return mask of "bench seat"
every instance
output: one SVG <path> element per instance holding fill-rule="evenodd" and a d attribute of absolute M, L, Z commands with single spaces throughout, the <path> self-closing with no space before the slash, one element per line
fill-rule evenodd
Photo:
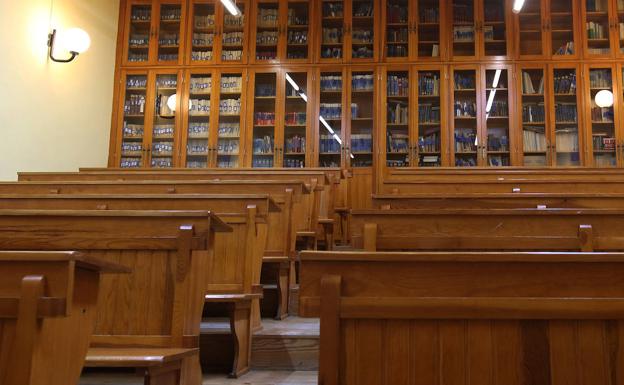
<path fill-rule="evenodd" d="M 183 348 L 130 348 L 124 347 L 122 348 L 90 348 L 87 353 L 85 366 L 90 367 L 131 367 L 142 368 L 163 366 L 170 363 L 181 362 L 185 358 L 197 354 L 199 350 L 196 348 L 187 349 Z"/>

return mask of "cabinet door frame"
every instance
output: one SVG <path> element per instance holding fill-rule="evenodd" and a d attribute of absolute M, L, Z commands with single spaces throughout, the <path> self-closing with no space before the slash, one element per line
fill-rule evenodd
<path fill-rule="evenodd" d="M 187 47 L 185 51 L 186 57 L 185 63 L 190 66 L 204 66 L 216 64 L 218 55 L 220 56 L 220 52 L 217 52 L 217 46 L 220 40 L 218 16 L 219 0 L 190 0 L 189 5 L 187 27 Z M 206 5 L 209 4 L 213 4 L 215 21 L 212 49 L 212 59 L 205 61 L 192 61 L 193 42 L 192 42 L 194 31 L 194 27 L 195 5 Z"/>
<path fill-rule="evenodd" d="M 504 9 L 505 39 L 506 43 L 505 48 L 506 55 L 486 55 L 485 45 L 487 42 L 484 35 L 483 28 L 485 21 L 485 0 L 477 0 L 478 6 L 478 12 L 476 16 L 478 20 L 480 40 L 479 44 L 477 48 L 479 58 L 486 61 L 504 61 L 509 60 L 515 56 L 513 52 L 513 45 L 514 41 L 512 33 L 514 33 L 512 12 L 512 4 L 510 4 L 510 0 L 499 0 L 503 2 Z"/>
<path fill-rule="evenodd" d="M 283 47 L 278 56 L 283 63 L 310 63 L 314 61 L 314 52 L 313 48 L 316 47 L 316 43 L 315 38 L 316 34 L 315 21 L 317 17 L 317 10 L 314 4 L 316 2 L 305 0 L 280 0 L 284 3 L 282 17 L 283 35 L 282 39 L 284 42 Z M 290 3 L 308 4 L 308 26 L 307 33 L 308 31 L 307 50 L 307 59 L 290 59 L 287 57 L 288 53 L 288 12 Z"/>
<path fill-rule="evenodd" d="M 178 66 L 183 65 L 187 39 L 186 33 L 187 31 L 186 25 L 188 12 L 186 6 L 188 1 L 184 0 L 159 0 L 153 4 L 156 8 L 152 13 L 157 17 L 152 21 L 157 24 L 154 27 L 155 40 L 154 43 L 154 53 L 152 59 L 152 64 L 160 66 Z M 164 61 L 160 62 L 158 59 L 159 41 L 160 33 L 160 19 L 161 9 L 163 5 L 175 5 L 179 4 L 181 8 L 181 14 L 179 34 L 178 59 L 174 61 Z"/>
<path fill-rule="evenodd" d="M 378 67 L 375 65 L 360 65 L 358 66 L 350 66 L 347 72 L 347 83 L 345 88 L 347 93 L 347 100 L 345 106 L 347 106 L 347 123 L 345 135 L 346 140 L 344 142 L 345 146 L 343 158 L 345 159 L 344 166 L 345 168 L 352 169 L 350 153 L 351 152 L 352 118 L 351 114 L 352 92 L 352 78 L 354 72 L 370 72 L 373 76 L 373 89 L 372 100 L 373 107 L 371 125 L 372 123 L 371 132 L 372 143 L 375 143 L 376 133 L 377 112 L 374 107 L 378 102 L 378 91 L 375 85 L 377 83 L 376 79 L 378 79 Z M 375 153 L 373 146 L 371 148 L 371 160 L 374 165 Z M 356 167 L 358 169 L 369 168 L 371 167 Z"/>
<path fill-rule="evenodd" d="M 550 72 L 547 64 L 531 63 L 522 63 L 516 65 L 515 72 L 515 82 L 516 112 L 516 133 L 515 137 L 516 147 L 516 153 L 515 158 L 517 162 L 512 164 L 519 167 L 528 167 L 524 165 L 524 134 L 523 107 L 522 103 L 523 97 L 522 70 L 542 70 L 544 86 L 543 94 L 545 123 L 544 128 L 544 133 L 546 138 L 547 146 L 545 154 L 545 163 L 544 167 L 551 167 L 553 161 L 550 147 L 552 135 L 551 131 L 554 131 L 551 125 L 551 108 L 552 110 L 550 95 Z"/>
<path fill-rule="evenodd" d="M 339 0 L 343 3 L 342 32 L 342 58 L 322 58 L 323 32 L 323 1 L 317 1 L 316 16 L 314 23 L 310 23 L 311 26 L 314 25 L 314 30 L 318 32 L 315 44 L 316 47 L 315 62 L 320 63 L 337 64 L 346 63 L 352 52 L 347 52 L 350 47 L 350 40 L 348 37 L 348 27 L 350 7 L 349 0 Z"/>
<path fill-rule="evenodd" d="M 281 133 L 281 140 L 280 145 L 282 146 L 284 142 L 286 130 L 285 118 L 286 110 L 286 74 L 291 73 L 306 73 L 307 79 L 305 93 L 308 98 L 306 109 L 306 127 L 305 168 L 310 168 L 314 158 L 314 150 L 315 136 L 313 132 L 316 106 L 313 100 L 315 97 L 316 70 L 310 67 L 288 66 L 281 66 L 281 75 L 279 80 L 279 85 L 282 89 L 281 94 L 284 101 L 281 105 L 282 126 Z M 284 155 L 282 153 L 282 165 Z"/>
<path fill-rule="evenodd" d="M 316 88 L 314 112 L 314 116 L 315 122 L 313 127 L 315 131 L 314 138 L 314 163 L 311 167 L 332 168 L 320 166 L 320 138 L 321 132 L 325 132 L 326 128 L 321 124 L 320 119 L 321 90 L 320 83 L 321 75 L 324 73 L 341 73 L 343 88 L 341 95 L 342 110 L 341 119 L 341 135 L 338 137 L 342 140 L 340 160 L 340 168 L 344 168 L 345 161 L 343 155 L 344 155 L 345 133 L 347 128 L 346 123 L 347 123 L 345 110 L 347 95 L 345 88 L 347 77 L 347 71 L 345 66 L 338 65 L 334 66 L 324 66 L 315 68 L 316 73 L 315 78 Z"/>
<path fill-rule="evenodd" d="M 447 167 L 450 165 L 451 151 L 451 145 L 449 141 L 448 116 L 446 112 L 449 108 L 449 92 L 450 88 L 448 69 L 447 65 L 433 64 L 423 64 L 421 65 L 414 65 L 412 69 L 413 73 L 413 78 L 416 82 L 413 87 L 412 96 L 416 102 L 416 106 L 420 107 L 420 101 L 418 89 L 418 77 L 420 72 L 439 71 L 440 75 L 440 85 L 439 83 L 440 92 L 439 96 L 440 102 L 440 145 L 441 167 Z M 413 157 L 413 167 L 419 167 L 419 125 L 418 108 L 413 117 L 412 129 L 410 133 L 411 146 L 413 146 L 411 161 Z"/>
<path fill-rule="evenodd" d="M 448 60 L 456 63 L 467 62 L 473 62 L 479 59 L 481 42 L 482 41 L 481 32 L 479 25 L 480 21 L 479 16 L 479 0 L 473 0 L 473 19 L 474 41 L 473 43 L 474 47 L 474 55 L 470 56 L 465 56 L 455 55 L 454 48 L 453 49 L 454 39 L 453 27 L 454 23 L 453 4 L 454 0 L 446 0 L 446 8 L 449 12 L 446 12 L 447 28 L 440 28 L 449 30 L 447 42 L 448 48 Z"/>
<path fill-rule="evenodd" d="M 417 18 L 416 14 L 417 4 L 412 1 L 406 0 L 408 4 L 408 20 L 406 28 L 408 33 L 407 47 L 408 47 L 407 55 L 403 57 L 388 57 L 387 52 L 388 35 L 387 32 L 387 24 L 388 14 L 386 1 L 380 6 L 381 18 L 380 24 L 381 42 L 379 57 L 382 63 L 402 63 L 412 61 L 417 55 L 417 47 L 413 44 L 417 44 L 415 39 L 416 33 L 415 26 L 417 23 Z"/>
<path fill-rule="evenodd" d="M 348 50 L 348 54 L 345 58 L 345 63 L 375 63 L 379 61 L 380 55 L 379 51 L 381 43 L 380 34 L 381 17 L 380 2 L 379 0 L 369 0 L 373 5 L 373 45 L 372 43 L 373 54 L 373 58 L 353 58 L 353 4 L 354 0 L 347 0 L 348 6 L 347 22 L 348 28 Z"/>
<path fill-rule="evenodd" d="M 544 60 L 550 56 L 550 50 L 549 37 L 546 26 L 548 22 L 547 15 L 547 0 L 543 0 L 539 2 L 540 6 L 540 26 L 539 30 L 541 35 L 541 54 L 533 55 L 525 55 L 521 53 L 520 46 L 521 46 L 520 41 L 521 38 L 520 33 L 520 18 L 523 14 L 522 13 L 513 15 L 513 37 L 515 49 L 515 53 L 514 57 L 518 60 Z"/>
<path fill-rule="evenodd" d="M 583 68 L 584 88 L 583 86 L 584 112 L 584 125 L 585 129 L 584 136 L 586 157 L 585 166 L 592 167 L 596 167 L 594 160 L 593 137 L 593 125 L 591 113 L 591 95 L 590 70 L 595 69 L 606 69 L 611 70 L 611 74 L 612 84 L 611 88 L 614 98 L 613 110 L 614 116 L 614 136 L 616 140 L 616 148 L 615 152 L 616 160 L 616 167 L 622 163 L 621 155 L 619 149 L 619 143 L 621 140 L 620 130 L 621 131 L 620 123 L 622 122 L 621 111 L 621 99 L 618 90 L 622 89 L 617 86 L 619 78 L 617 72 L 617 65 L 612 62 L 593 62 L 584 64 Z M 614 167 L 603 167 L 607 169 Z"/>
<path fill-rule="evenodd" d="M 550 63 L 548 66 L 548 82 L 550 115 L 551 121 L 548 123 L 551 128 L 549 141 L 550 147 L 549 151 L 551 154 L 551 167 L 557 167 L 556 130 L 555 96 L 557 96 L 554 91 L 554 71 L 560 69 L 574 69 L 576 72 L 576 92 L 577 118 L 578 136 L 579 162 L 579 166 L 564 166 L 567 167 L 582 167 L 586 165 L 586 156 L 587 148 L 584 139 L 585 134 L 584 119 L 584 112 L 582 107 L 584 102 L 583 94 L 584 86 L 582 69 L 582 65 L 575 63 Z"/>
<path fill-rule="evenodd" d="M 469 169 L 472 167 L 460 167 L 456 166 L 455 157 L 455 141 L 454 137 L 455 127 L 455 113 L 454 115 L 455 90 L 454 75 L 455 71 L 469 70 L 475 72 L 475 100 L 476 108 L 475 131 L 478 142 L 476 155 L 477 167 L 483 167 L 483 160 L 479 148 L 483 145 L 481 139 L 483 128 L 483 116 L 482 112 L 485 107 L 484 103 L 485 93 L 483 88 L 482 73 L 482 69 L 480 65 L 474 64 L 458 64 L 449 66 L 448 74 L 449 78 L 448 87 L 449 93 L 448 100 L 449 100 L 447 112 L 449 119 L 449 130 L 450 166 L 457 168 L 464 168 Z"/>
<path fill-rule="evenodd" d="M 158 7 L 158 3 L 151 0 L 127 0 L 124 11 L 125 15 L 123 20 L 124 26 L 122 56 L 123 57 L 122 62 L 125 67 L 140 67 L 152 65 L 156 62 L 154 58 L 156 47 L 158 43 L 158 38 L 155 25 L 158 21 L 155 12 Z M 143 62 L 135 62 L 129 61 L 129 53 L 130 49 L 129 44 L 129 40 L 131 33 L 131 22 L 132 8 L 134 5 L 151 7 L 151 17 L 149 29 L 148 60 Z"/>
<path fill-rule="evenodd" d="M 619 114 L 619 119 L 616 119 L 616 142 L 618 163 L 618 167 L 624 167 L 624 126 L 623 128 L 624 122 L 624 63 L 617 63 L 615 66 L 616 73 L 613 81 L 617 83 L 613 86 L 614 100 L 614 114 L 617 109 Z"/>
<path fill-rule="evenodd" d="M 584 33 L 584 23 L 580 22 L 582 16 L 579 1 L 586 1 L 584 0 L 570 0 L 572 4 L 572 10 L 571 14 L 572 20 L 572 30 L 573 36 L 574 54 L 570 55 L 557 55 L 553 54 L 552 35 L 552 13 L 552 2 L 558 0 L 541 0 L 547 3 L 546 12 L 546 19 L 545 23 L 546 33 L 545 31 L 547 52 L 546 59 L 554 61 L 573 61 L 581 58 L 581 51 L 584 51 L 582 33 Z"/>
<path fill-rule="evenodd" d="M 618 37 L 614 35 L 613 21 L 615 9 L 616 6 L 612 0 L 605 0 L 607 3 L 607 18 L 608 24 L 606 33 L 609 45 L 609 54 L 591 54 L 589 51 L 589 39 L 587 35 L 586 23 L 587 23 L 587 1 L 581 1 L 581 18 L 580 16 L 582 35 L 582 47 L 585 59 L 605 59 L 614 57 L 618 47 L 615 40 Z"/>
<path fill-rule="evenodd" d="M 242 9 L 243 16 L 246 20 L 243 21 L 243 43 L 241 60 L 237 61 L 231 61 L 223 60 L 221 56 L 224 49 L 223 43 L 224 25 L 224 18 L 229 13 L 221 3 L 218 4 L 216 15 L 216 25 L 218 29 L 218 41 L 215 43 L 213 55 L 219 55 L 215 57 L 215 63 L 218 64 L 232 66 L 238 66 L 247 64 L 249 62 L 248 58 L 250 43 L 250 32 L 251 4 L 250 0 L 237 0 L 237 5 L 243 5 L 243 11 Z"/>
<path fill-rule="evenodd" d="M 208 134 L 208 143 L 207 168 L 212 168 L 215 160 L 214 151 L 216 151 L 216 137 L 212 134 L 216 131 L 214 126 L 218 123 L 218 104 L 215 103 L 215 91 L 216 87 L 215 76 L 215 70 L 211 68 L 206 69 L 198 68 L 192 68 L 184 71 L 184 77 L 185 81 L 183 83 L 184 87 L 180 101 L 180 106 L 188 106 L 191 98 L 190 90 L 191 78 L 195 75 L 210 75 L 212 82 L 212 87 L 210 93 L 210 105 L 211 113 L 209 117 Z M 187 168 L 187 158 L 188 152 L 186 147 L 188 144 L 189 139 L 188 135 L 189 121 L 190 114 L 188 109 L 180 107 L 182 112 L 181 115 L 182 122 L 181 127 L 181 137 L 179 149 L 179 167 Z M 213 117 L 215 110 L 217 113 L 217 119 Z"/>
<path fill-rule="evenodd" d="M 256 0 L 252 2 L 252 7 L 250 15 L 254 15 L 247 20 L 250 25 L 249 42 L 249 63 L 257 65 L 262 65 L 279 64 L 285 57 L 285 37 L 283 31 L 285 25 L 284 18 L 284 12 L 288 13 L 284 9 L 284 0 Z M 261 4 L 276 4 L 278 15 L 277 26 L 278 42 L 276 48 L 276 55 L 275 59 L 265 60 L 257 59 L 256 55 L 257 51 L 258 17 Z"/>
<path fill-rule="evenodd" d="M 246 111 L 247 101 L 247 84 L 249 80 L 247 67 L 235 66 L 215 70 L 215 75 L 216 83 L 212 86 L 215 91 L 215 101 L 211 100 L 211 104 L 215 106 L 216 110 L 216 121 L 212 126 L 214 130 L 212 135 L 215 139 L 215 147 L 213 150 L 213 166 L 218 169 L 218 130 L 220 119 L 219 107 L 221 99 L 221 80 L 224 76 L 241 76 L 242 82 L 240 98 L 241 102 L 239 140 L 238 168 L 250 167 L 246 164 L 247 156 L 247 149 L 246 145 L 247 131 Z"/>
<path fill-rule="evenodd" d="M 388 98 L 387 85 L 389 72 L 403 72 L 407 73 L 409 85 L 408 94 L 408 106 L 412 105 L 416 87 L 414 85 L 414 72 L 413 65 L 407 64 L 394 64 L 384 66 L 380 72 L 379 91 L 380 110 L 377 121 L 377 140 L 374 141 L 378 147 L 379 155 L 379 169 L 386 173 L 389 168 L 396 168 L 387 165 L 388 156 L 387 145 L 387 114 L 387 102 Z M 409 147 L 407 155 L 410 163 L 404 167 L 409 167 L 413 166 L 413 149 L 414 113 L 408 109 L 408 123 L 407 130 Z"/>

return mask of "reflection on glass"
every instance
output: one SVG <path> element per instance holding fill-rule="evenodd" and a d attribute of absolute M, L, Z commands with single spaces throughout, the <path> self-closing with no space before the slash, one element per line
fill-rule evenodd
<path fill-rule="evenodd" d="M 485 109 L 486 117 L 487 141 L 486 145 L 487 153 L 487 157 L 486 161 L 488 166 L 510 166 L 509 127 L 509 100 L 508 77 L 507 70 L 501 69 L 489 69 L 485 71 L 486 79 L 486 105 Z"/>

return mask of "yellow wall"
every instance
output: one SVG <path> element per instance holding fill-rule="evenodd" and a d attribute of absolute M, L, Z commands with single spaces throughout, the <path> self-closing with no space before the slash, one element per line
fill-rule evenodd
<path fill-rule="evenodd" d="M 112 103 L 114 68 L 119 0 L 0 0 L 0 180 L 14 180 L 18 171 L 70 171 L 82 166 L 106 166 Z M 69 64 L 54 63 L 47 59 L 47 33 L 52 27 L 61 28 L 78 27 L 87 31 L 92 39 L 91 49 Z"/>

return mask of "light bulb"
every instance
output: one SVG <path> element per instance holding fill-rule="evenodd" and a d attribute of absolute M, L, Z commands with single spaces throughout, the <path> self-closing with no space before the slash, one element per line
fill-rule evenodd
<path fill-rule="evenodd" d="M 609 107 L 613 106 L 614 102 L 614 97 L 613 93 L 609 90 L 600 90 L 595 96 L 595 102 L 598 107 L 606 108 Z"/>
<path fill-rule="evenodd" d="M 73 28 L 60 32 L 59 31 L 58 41 L 59 45 L 62 49 L 80 54 L 85 52 L 89 49 L 91 42 L 90 36 L 83 30 L 79 28 Z"/>
<path fill-rule="evenodd" d="M 176 111 L 177 103 L 177 94 L 170 95 L 167 101 L 167 106 L 170 110 L 175 112 Z"/>

